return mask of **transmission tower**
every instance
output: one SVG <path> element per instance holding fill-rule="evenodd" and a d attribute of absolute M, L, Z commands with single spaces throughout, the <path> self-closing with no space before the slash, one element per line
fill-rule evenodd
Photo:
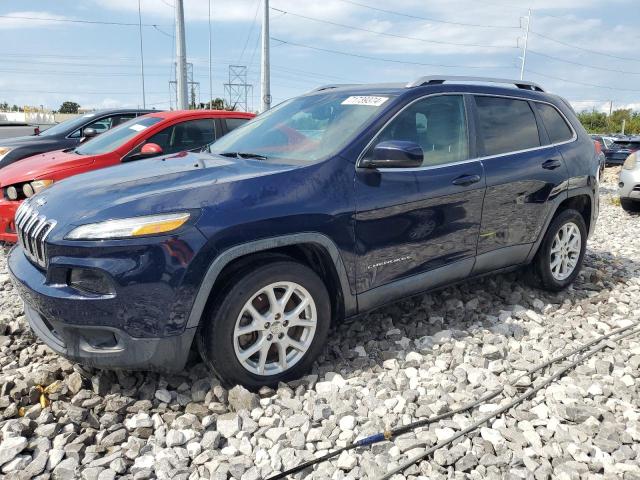
<path fill-rule="evenodd" d="M 193 79 L 193 63 L 187 63 L 187 79 L 188 101 L 188 108 L 195 109 L 200 103 L 200 82 L 195 82 Z M 178 87 L 177 77 L 178 73 L 178 64 L 174 62 L 174 79 L 169 81 L 170 99 L 170 109 L 173 111 L 174 107 L 179 110 Z"/>
<path fill-rule="evenodd" d="M 225 92 L 228 96 L 229 102 L 229 106 L 234 107 L 238 110 L 243 111 L 249 111 L 249 105 L 248 100 L 250 92 L 254 89 L 252 84 L 247 83 L 247 67 L 238 65 L 229 65 L 228 82 L 224 84 Z"/>

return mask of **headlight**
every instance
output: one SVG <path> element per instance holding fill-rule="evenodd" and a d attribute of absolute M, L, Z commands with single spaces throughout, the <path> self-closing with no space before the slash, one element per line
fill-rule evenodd
<path fill-rule="evenodd" d="M 9 153 L 12 149 L 8 147 L 0 147 L 0 160 Z"/>
<path fill-rule="evenodd" d="M 37 193 L 43 190 L 49 186 L 54 183 L 54 180 L 37 180 L 30 183 L 30 184 L 34 193 Z"/>
<path fill-rule="evenodd" d="M 18 192 L 16 187 L 15 186 L 11 186 L 6 189 L 6 194 L 9 200 L 17 200 L 18 198 Z"/>
<path fill-rule="evenodd" d="M 185 212 L 134 217 L 107 221 L 79 226 L 70 232 L 66 237 L 67 239 L 78 240 L 92 240 L 119 239 L 167 233 L 175 230 L 182 226 L 190 217 L 190 213 Z"/>
<path fill-rule="evenodd" d="M 623 169 L 629 170 L 633 170 L 636 166 L 637 162 L 637 152 L 634 152 L 628 156 L 623 164 Z"/>
<path fill-rule="evenodd" d="M 23 195 L 24 193 L 25 197 L 29 198 L 33 196 L 35 192 L 34 193 L 33 187 L 28 183 L 24 183 L 22 187 Z"/>

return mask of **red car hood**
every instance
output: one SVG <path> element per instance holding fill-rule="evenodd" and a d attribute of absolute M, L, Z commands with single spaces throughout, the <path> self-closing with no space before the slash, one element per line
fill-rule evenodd
<path fill-rule="evenodd" d="M 66 152 L 63 150 L 59 150 L 36 155 L 20 160 L 1 169 L 0 170 L 0 187 L 33 180 L 38 179 L 45 179 L 51 175 L 58 180 L 61 172 L 65 170 L 89 165 L 95 162 L 95 156 L 79 155 L 72 150 Z"/>

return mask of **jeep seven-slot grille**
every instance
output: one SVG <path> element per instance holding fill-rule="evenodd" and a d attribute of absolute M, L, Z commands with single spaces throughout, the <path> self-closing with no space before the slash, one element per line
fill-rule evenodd
<path fill-rule="evenodd" d="M 32 207 L 28 205 L 18 209 L 15 219 L 16 231 L 19 243 L 29 259 L 41 267 L 46 268 L 47 264 L 47 260 L 45 244 L 45 239 L 55 225 L 55 221 L 49 220 Z"/>

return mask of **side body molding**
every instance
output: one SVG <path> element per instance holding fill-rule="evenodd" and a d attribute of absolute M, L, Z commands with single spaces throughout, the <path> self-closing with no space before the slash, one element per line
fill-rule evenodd
<path fill-rule="evenodd" d="M 234 260 L 246 255 L 279 247 L 312 243 L 324 248 L 330 255 L 337 273 L 344 301 L 345 316 L 348 317 L 356 314 L 358 309 L 356 296 L 351 293 L 347 273 L 338 249 L 332 240 L 324 234 L 313 232 L 302 233 L 268 238 L 241 244 L 230 248 L 218 255 L 209 267 L 198 291 L 187 322 L 186 328 L 197 327 L 199 323 L 214 284 L 218 276 L 225 266 Z"/>

